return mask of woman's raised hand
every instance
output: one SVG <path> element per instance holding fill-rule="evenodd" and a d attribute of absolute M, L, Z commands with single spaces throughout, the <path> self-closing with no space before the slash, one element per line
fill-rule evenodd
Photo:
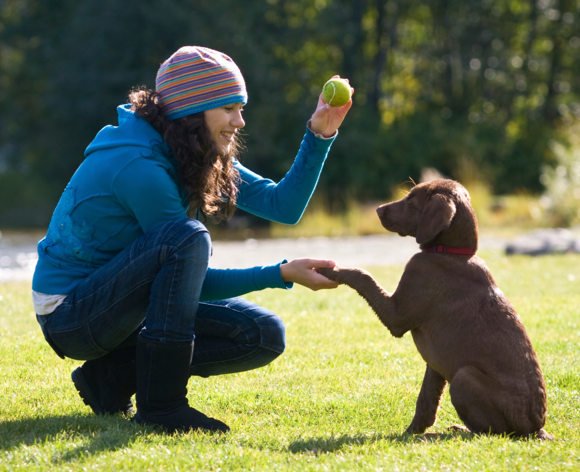
<path fill-rule="evenodd" d="M 317 107 L 310 121 L 310 128 L 313 132 L 321 135 L 327 138 L 333 136 L 342 123 L 352 104 L 352 99 L 343 106 L 341 107 L 332 107 L 324 101 L 321 93 L 319 96 Z M 340 76 L 333 76 L 333 78 L 337 78 Z M 354 89 L 351 88 L 353 93 L 354 93 Z M 348 79 L 345 79 L 348 83 Z"/>
<path fill-rule="evenodd" d="M 332 268 L 336 265 L 334 261 L 304 258 L 302 259 L 297 259 L 281 265 L 281 273 L 282 277 L 285 282 L 293 282 L 304 286 L 314 291 L 322 289 L 328 289 L 335 288 L 339 285 L 315 271 L 316 268 Z"/>

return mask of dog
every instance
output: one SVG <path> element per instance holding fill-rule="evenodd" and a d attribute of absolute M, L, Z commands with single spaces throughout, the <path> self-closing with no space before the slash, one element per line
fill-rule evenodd
<path fill-rule="evenodd" d="M 554 439 L 543 429 L 546 418 L 546 388 L 538 359 L 526 330 L 515 310 L 494 280 L 484 261 L 475 255 L 478 247 L 478 223 L 467 191 L 458 181 L 439 179 L 416 185 L 403 199 L 379 206 L 376 212 L 382 224 L 388 231 L 415 238 L 422 251 L 411 258 L 394 293 L 390 294 L 381 287 L 368 272 L 357 268 L 316 269 L 319 273 L 336 282 L 350 286 L 364 298 L 393 336 L 401 337 L 410 330 L 416 346 L 427 365 L 414 416 L 405 433 L 421 434 L 436 422 L 436 414 L 444 388 L 448 382 L 452 404 L 466 427 L 455 425 L 450 428 L 478 433 Z"/>

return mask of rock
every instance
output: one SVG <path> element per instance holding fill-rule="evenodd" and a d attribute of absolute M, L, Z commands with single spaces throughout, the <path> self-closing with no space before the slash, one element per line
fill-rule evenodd
<path fill-rule="evenodd" d="M 554 229 L 539 229 L 518 237 L 506 245 L 505 252 L 508 255 L 520 254 L 535 255 L 553 254 L 576 253 L 580 253 L 580 238 L 576 237 L 572 231 L 562 228 L 556 228 Z"/>

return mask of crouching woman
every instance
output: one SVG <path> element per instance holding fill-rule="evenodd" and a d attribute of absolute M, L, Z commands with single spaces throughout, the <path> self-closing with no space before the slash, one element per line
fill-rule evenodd
<path fill-rule="evenodd" d="M 156 90 L 134 90 L 128 104 L 118 107 L 118 126 L 105 126 L 85 151 L 86 158 L 70 180 L 54 212 L 46 237 L 38 245 L 39 260 L 33 278 L 33 299 L 38 320 L 48 344 L 61 356 L 87 361 L 73 372 L 72 379 L 82 399 L 98 414 L 131 413 L 133 408 L 131 398 L 136 392 L 136 422 L 157 425 L 171 431 L 201 430 L 227 431 L 229 426 L 191 407 L 186 399 L 188 378 L 192 375 L 204 377 L 255 369 L 271 362 L 285 350 L 284 322 L 275 314 L 238 296 L 267 288 L 291 288 L 294 282 L 315 290 L 337 286 L 312 269 L 333 266 L 333 261 L 303 259 L 244 269 L 219 270 L 208 267 L 212 249 L 209 230 L 196 218 L 201 214 L 219 219 L 229 218 L 236 206 L 263 218 L 284 223 L 298 222 L 314 190 L 332 141 L 351 104 L 332 109 L 320 98 L 292 167 L 278 184 L 252 172 L 237 161 L 238 132 L 245 124 L 241 111 L 248 98 L 242 74 L 230 57 L 205 47 L 183 47 L 161 65 L 156 78 Z"/>

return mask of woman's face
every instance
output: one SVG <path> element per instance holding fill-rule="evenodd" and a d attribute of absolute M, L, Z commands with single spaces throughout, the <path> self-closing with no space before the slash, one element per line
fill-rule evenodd
<path fill-rule="evenodd" d="M 226 154 L 230 149 L 234 140 L 234 137 L 237 131 L 245 126 L 245 122 L 242 117 L 243 107 L 243 103 L 235 103 L 204 111 L 204 115 L 205 121 L 216 144 L 219 150 L 222 154 Z"/>

